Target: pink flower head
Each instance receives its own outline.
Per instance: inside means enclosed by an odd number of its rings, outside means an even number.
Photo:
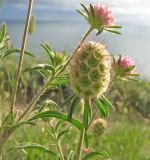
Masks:
[[[90,150],[90,148],[84,148],[83,151],[84,153],[88,153]]]
[[[112,26],[114,23],[114,19],[115,19],[111,12],[111,11],[107,6],[103,6],[99,4],[95,4],[93,8],[94,8],[95,15],[97,20],[102,24],[100,25],[108,26]]]
[[[135,63],[132,58],[129,57],[125,55],[123,55],[118,57],[114,60],[116,61],[114,62],[117,73],[118,74],[122,76],[128,76],[134,74],[135,74],[136,77],[136,73],[137,73],[135,69]],[[138,74],[137,75],[138,77]]]

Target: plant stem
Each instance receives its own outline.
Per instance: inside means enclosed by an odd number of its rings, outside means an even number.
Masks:
[[[14,108],[16,100],[17,91],[20,77],[21,73],[22,66],[24,57],[24,53],[26,44],[27,35],[29,27],[29,26],[31,15],[33,3],[33,0],[29,0],[28,11],[26,21],[24,32],[24,35],[23,36],[21,49],[19,62],[16,76],[14,87],[13,92],[12,99],[10,107],[10,113],[13,113]]]
[[[93,115],[89,123],[88,128],[89,129],[92,123],[96,116],[98,112],[98,110],[97,108]],[[108,92],[112,85],[117,76],[116,74],[111,80],[111,81],[107,90],[105,94],[106,96],[108,93]]]
[[[87,129],[89,129],[92,123],[96,116],[98,112],[98,110],[97,108],[93,115],[90,121]]]
[[[60,156],[61,160],[65,160],[64,157],[61,146],[60,142],[56,139],[59,139],[56,137],[58,137],[52,125],[51,124],[50,122],[50,126],[53,133],[56,141],[57,141],[57,149],[60,154]]]
[[[60,72],[57,73],[60,74],[66,69],[66,68],[69,64],[72,59],[78,50],[84,42],[90,33],[92,32],[93,28],[92,27],[90,28],[89,29],[85,34],[81,40],[78,46],[74,51],[72,55],[69,60],[60,71]]]
[[[69,64],[74,55],[83,43],[87,37],[91,32],[93,29],[94,28],[90,28],[87,32],[83,37],[81,41],[80,42],[80,43],[76,49],[73,53],[73,54],[69,60],[65,65],[55,76],[50,79],[51,80],[47,82],[41,89],[29,104],[26,109],[23,113],[19,118],[18,120],[20,121],[26,114],[30,109],[31,108],[34,106],[40,97],[48,87],[52,80],[54,79],[62,73],[66,68]]]
[[[75,160],[81,160],[81,155],[82,151],[81,153],[83,144],[84,141],[85,131],[85,122],[84,118],[85,110],[85,104],[84,106],[85,102],[85,100],[83,105],[84,105],[83,119],[82,122],[82,126],[80,136],[79,142],[77,150],[77,152]]]
[[[26,114],[37,102],[43,93],[45,92],[49,85],[52,81],[54,79],[52,75],[51,79],[46,82],[39,91],[36,95],[28,105],[24,112],[22,114],[19,118],[18,121],[20,121]]]

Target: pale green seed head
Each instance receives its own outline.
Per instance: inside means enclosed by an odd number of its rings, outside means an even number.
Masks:
[[[70,85],[73,91],[79,96],[83,98],[87,98],[89,99],[102,95],[107,90],[110,80],[110,79],[111,59],[109,54],[104,45],[100,44],[102,43],[88,42],[90,43],[84,44],[82,46],[75,55],[71,61],[69,69]]]

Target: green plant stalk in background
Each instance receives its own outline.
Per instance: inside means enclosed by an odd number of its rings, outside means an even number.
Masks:
[[[54,129],[52,125],[51,126],[51,121],[50,123],[50,127],[54,135],[56,141],[57,149],[60,154],[60,158],[61,160],[65,160],[62,149],[60,142],[59,143],[58,138],[57,134],[56,134]]]
[[[32,11],[33,1],[34,0],[30,0],[29,3],[27,16],[26,21],[24,32],[22,43],[20,55],[19,64],[18,63],[18,68],[15,81],[13,92],[11,104],[10,109],[10,113],[13,114],[15,105],[17,92],[18,88],[19,81],[21,73],[22,66],[24,57],[24,55],[26,44],[27,35],[29,27],[30,20]]]
[[[85,133],[86,126],[85,125],[86,121],[85,123],[85,117],[84,119],[85,115],[86,106],[85,103],[86,103],[84,99],[84,103],[83,101],[84,105],[83,103],[84,108],[83,117],[81,118],[83,118],[82,122],[82,126],[80,136],[79,142],[78,146],[75,160],[81,160],[82,147],[83,145]]]
[[[15,83],[13,92],[11,104],[10,109],[10,114],[13,115],[14,111],[15,104],[17,91],[18,87],[18,85],[21,73],[22,66],[23,62],[24,54],[26,43],[27,36],[29,25],[31,14],[32,10],[33,0],[30,0],[29,3],[28,7],[28,11],[26,21],[24,32],[22,43],[21,51],[20,56],[18,67]],[[0,156],[2,153],[2,151],[4,143],[6,142],[10,135],[11,135],[12,131],[7,131],[7,130],[5,131],[4,129],[4,133],[0,133]]]

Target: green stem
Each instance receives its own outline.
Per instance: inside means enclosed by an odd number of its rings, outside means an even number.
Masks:
[[[93,115],[89,123],[88,128],[89,129],[92,123],[96,116],[98,112],[98,110],[97,108]],[[117,77],[117,75],[115,75],[111,80],[111,81],[108,88],[106,93],[104,94],[107,95],[108,93],[108,92],[110,89],[114,81]]]
[[[60,156],[61,160],[65,160],[64,157],[63,153],[60,142],[57,140],[58,138],[57,134],[56,134],[54,129],[51,124],[50,122],[50,126],[53,133],[56,141],[57,141],[57,149],[60,154]]]
[[[60,71],[59,73],[58,71],[58,75],[62,73],[66,68],[69,64],[72,59],[78,50],[84,42],[88,36],[93,30],[92,26],[90,29],[89,27],[89,29],[83,37],[80,42],[78,46],[74,51],[72,55],[69,60]]]
[[[13,113],[14,108],[16,100],[17,91],[20,77],[21,73],[22,66],[24,57],[24,53],[26,44],[27,35],[29,27],[30,20],[31,16],[33,1],[34,0],[29,0],[28,11],[26,21],[24,32],[24,35],[23,36],[21,49],[19,62],[16,76],[14,87],[12,97],[10,108],[10,113]]]
[[[84,106],[84,111],[83,115],[82,126],[80,136],[79,142],[76,155],[76,159],[74,160],[81,160],[82,147],[83,145],[85,133],[85,121],[84,117],[85,111],[85,105]],[[85,103],[85,102],[84,100],[84,105]]]
[[[18,121],[20,121],[26,114],[37,102],[41,96],[47,89],[50,84],[54,78],[52,76],[51,79],[45,83],[36,95],[28,105],[24,112],[22,114],[19,118]]]
[[[98,110],[97,108],[93,115],[90,121],[87,129],[89,129],[92,123],[96,116],[98,112]]]
[[[92,32],[93,28],[90,28],[87,32],[83,37],[79,45],[73,53],[73,54],[70,59],[65,65],[55,76],[50,79],[50,81],[49,81],[44,85],[33,99],[26,109],[23,113],[19,118],[18,120],[20,121],[26,114],[30,109],[31,108],[34,106],[40,97],[48,87],[52,80],[59,76],[66,68],[69,64],[74,55],[86,39],[91,32]]]

